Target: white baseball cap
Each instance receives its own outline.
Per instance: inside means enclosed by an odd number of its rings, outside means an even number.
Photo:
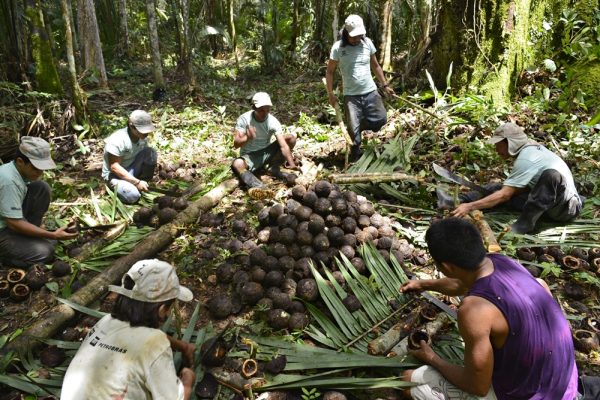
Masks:
[[[40,170],[47,170],[56,168],[56,165],[52,159],[50,153],[50,146],[47,141],[39,137],[27,136],[22,136],[19,148],[20,152],[29,159],[29,160],[34,167]]]
[[[363,20],[360,16],[352,14],[354,15],[350,15],[346,18],[344,27],[348,33],[349,37],[353,37],[366,34]]]
[[[258,108],[265,106],[272,106],[272,103],[269,95],[265,92],[256,92],[252,98],[252,102],[255,107]]]
[[[176,299],[186,302],[193,300],[193,294],[188,288],[181,286],[174,267],[167,262],[156,259],[140,260],[134,264],[122,279],[122,286],[109,285],[109,290],[118,293],[134,300],[152,303],[156,303]],[[131,290],[124,287],[126,275],[134,281],[134,286]]]

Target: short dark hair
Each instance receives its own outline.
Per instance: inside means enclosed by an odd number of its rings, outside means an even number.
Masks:
[[[478,230],[472,223],[460,218],[448,218],[434,222],[427,231],[425,237],[430,254],[437,263],[447,262],[466,270],[475,270],[485,257],[486,253],[482,238]]]
[[[128,323],[133,327],[142,326],[152,328],[159,328],[160,323],[159,312],[160,306],[165,305],[169,306],[176,300],[174,299],[162,302],[152,303],[131,299],[123,295],[119,295],[114,305],[111,313],[112,317]],[[134,285],[133,279],[126,275],[124,285],[125,289],[132,289]]]
[[[15,155],[15,160],[18,158],[22,159],[23,162],[27,164],[31,164],[31,162],[29,158],[25,155],[23,154],[19,148],[17,148]]]

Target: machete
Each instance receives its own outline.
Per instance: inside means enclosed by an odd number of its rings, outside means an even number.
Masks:
[[[170,188],[160,188],[155,186],[149,185],[148,189],[155,192],[166,195],[177,197],[181,196],[182,192],[177,186],[174,186]]]
[[[471,189],[475,190],[481,193],[486,196],[492,193],[491,191],[483,187],[469,181],[462,177],[457,175],[435,163],[431,163],[434,170],[438,175],[451,181],[467,187]]]
[[[109,230],[118,225],[117,223],[108,224],[91,226],[83,226],[81,225],[77,222],[70,224],[66,230],[67,232],[72,233],[76,233],[87,230],[96,230],[105,231]]]

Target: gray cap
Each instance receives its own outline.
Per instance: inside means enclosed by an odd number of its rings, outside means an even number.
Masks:
[[[150,114],[145,111],[141,110],[135,110],[130,114],[129,119],[130,123],[133,124],[138,131],[143,134],[147,134],[152,132],[156,129],[152,122],[152,118],[151,118]]]
[[[52,159],[50,153],[50,144],[42,138],[30,136],[23,136],[19,148],[20,152],[28,158],[34,167],[40,170],[47,170],[56,168],[56,165]]]
[[[517,155],[525,146],[538,144],[534,141],[529,139],[528,138],[523,129],[514,123],[510,122],[501,125],[495,130],[493,136],[488,141],[489,144],[495,144],[505,139],[508,141],[508,153],[513,156]]]
[[[348,33],[349,37],[353,37],[366,34],[366,32],[363,20],[360,16],[352,14],[347,17],[345,21],[344,27]]]

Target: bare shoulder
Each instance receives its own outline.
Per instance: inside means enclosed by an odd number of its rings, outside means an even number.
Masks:
[[[499,348],[503,345],[509,328],[508,323],[503,313],[491,302],[481,297],[475,296],[466,296],[458,311],[458,319],[459,329],[464,338],[465,335],[474,337],[481,336],[489,337],[494,347]]]

